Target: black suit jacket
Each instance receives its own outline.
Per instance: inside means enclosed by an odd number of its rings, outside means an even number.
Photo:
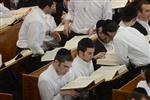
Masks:
[[[148,32],[147,31],[141,24],[136,21],[134,25],[131,27],[133,27],[143,34],[144,35],[148,35]]]

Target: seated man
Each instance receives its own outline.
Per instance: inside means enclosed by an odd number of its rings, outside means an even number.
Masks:
[[[30,49],[32,51],[33,55],[30,60],[26,63],[26,69],[28,73],[29,73],[35,70],[44,65],[46,64],[41,62],[40,63],[41,57],[44,53],[49,47],[46,47],[45,44],[45,39],[46,33],[50,31],[49,29],[49,25],[46,18],[47,18],[47,14],[51,14],[51,13],[55,12],[55,2],[52,0],[39,0],[39,2],[38,6],[34,7],[30,13],[26,16],[20,29],[19,34],[18,40],[16,44],[17,46],[17,53],[25,49]],[[54,35],[54,34],[52,35],[56,37],[55,38],[58,36],[59,39],[59,37],[58,35]]]
[[[150,70],[147,70],[145,73],[145,80],[140,81],[137,85],[137,87],[141,87],[145,89],[149,97],[150,95]]]
[[[137,71],[137,73],[139,72],[140,74],[141,69],[149,69],[150,59],[150,47],[148,41],[146,39],[140,32],[133,28],[129,27],[119,27],[118,29],[118,25],[113,21],[111,20],[107,20],[105,21],[101,21],[102,25],[102,27],[101,25],[102,31],[100,33],[102,34],[100,38],[103,42],[108,43],[113,40],[114,46],[115,51],[118,58],[120,64],[125,64],[127,65],[131,63]]]
[[[150,18],[150,3],[149,2],[145,0],[141,0],[140,2],[138,1],[137,9],[138,11],[137,21],[136,22],[132,27],[136,28],[136,29],[144,35],[149,35],[150,33],[150,27],[148,23],[148,22]]]
[[[41,100],[63,100],[63,96],[68,95],[72,96],[76,96],[80,95],[75,91],[71,90],[64,91],[60,91],[60,88],[64,85],[63,82],[62,76],[66,74],[69,70],[69,69],[71,66],[72,61],[73,59],[69,50],[65,49],[60,49],[57,53],[54,60],[47,70],[46,70],[40,74],[38,82],[38,86],[41,98]]]

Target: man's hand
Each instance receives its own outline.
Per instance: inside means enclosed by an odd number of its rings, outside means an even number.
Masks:
[[[61,41],[61,38],[59,33],[57,32],[51,32],[51,34],[50,34],[55,40],[60,41]]]
[[[80,93],[74,90],[63,90],[65,91],[60,91],[60,95],[62,96],[66,96],[67,95],[75,97],[80,96]]]
[[[100,59],[98,58],[102,59],[100,58],[105,58],[105,56],[106,52],[100,52],[93,57],[96,59]]]
[[[69,21],[65,21],[64,28],[64,32],[63,32],[68,38],[70,33],[71,33],[70,24],[69,26]]]

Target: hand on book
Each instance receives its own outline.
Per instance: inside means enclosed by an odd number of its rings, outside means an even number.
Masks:
[[[93,57],[96,59],[98,59],[105,58],[106,52],[100,52]]]
[[[51,35],[55,40],[59,42],[60,40],[61,42],[61,38],[59,33],[57,32],[52,32]]]
[[[69,36],[69,35],[71,32],[69,21],[66,21],[64,25],[64,36],[65,34],[68,38]]]
[[[80,96],[80,93],[74,90],[62,90],[61,92],[60,90],[60,95],[63,96],[68,96],[66,95],[74,97]]]

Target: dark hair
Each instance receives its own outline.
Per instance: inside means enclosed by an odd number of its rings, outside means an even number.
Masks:
[[[146,100],[150,100],[150,97],[146,95],[139,93],[135,92],[131,92],[130,94],[129,92],[128,99],[128,100],[132,100],[134,98],[136,100],[140,100],[144,97]]]
[[[119,27],[117,23],[115,21],[111,20],[107,19],[109,20],[99,20],[96,25],[96,30],[98,33],[98,28],[102,27],[102,32],[107,35],[108,35],[107,32],[116,32],[117,31]]]
[[[144,4],[148,5],[146,4],[150,4],[147,0],[140,0],[138,1],[137,10],[141,12],[142,12],[142,7]]]
[[[78,43],[77,50],[78,53],[80,49],[83,53],[84,52],[88,49],[86,48],[94,48],[94,45],[91,39],[89,38],[85,38],[81,39]]]
[[[61,62],[69,61],[73,61],[73,58],[71,54],[71,51],[64,48],[61,48],[56,54],[55,59],[53,60],[57,60]]]
[[[43,9],[44,7],[48,5],[50,8],[53,4],[54,0],[38,0],[38,4],[39,8]]]
[[[149,69],[145,71],[145,78],[147,83],[149,83],[150,81],[150,69]]]
[[[137,4],[139,3],[135,2],[130,2],[132,3],[127,4],[123,9],[121,13],[122,15],[122,17],[121,17],[123,21],[127,22],[132,20],[132,19],[136,17],[138,12],[137,11]]]
[[[141,87],[137,87],[132,91],[139,93],[146,95],[148,95],[145,89]]]

